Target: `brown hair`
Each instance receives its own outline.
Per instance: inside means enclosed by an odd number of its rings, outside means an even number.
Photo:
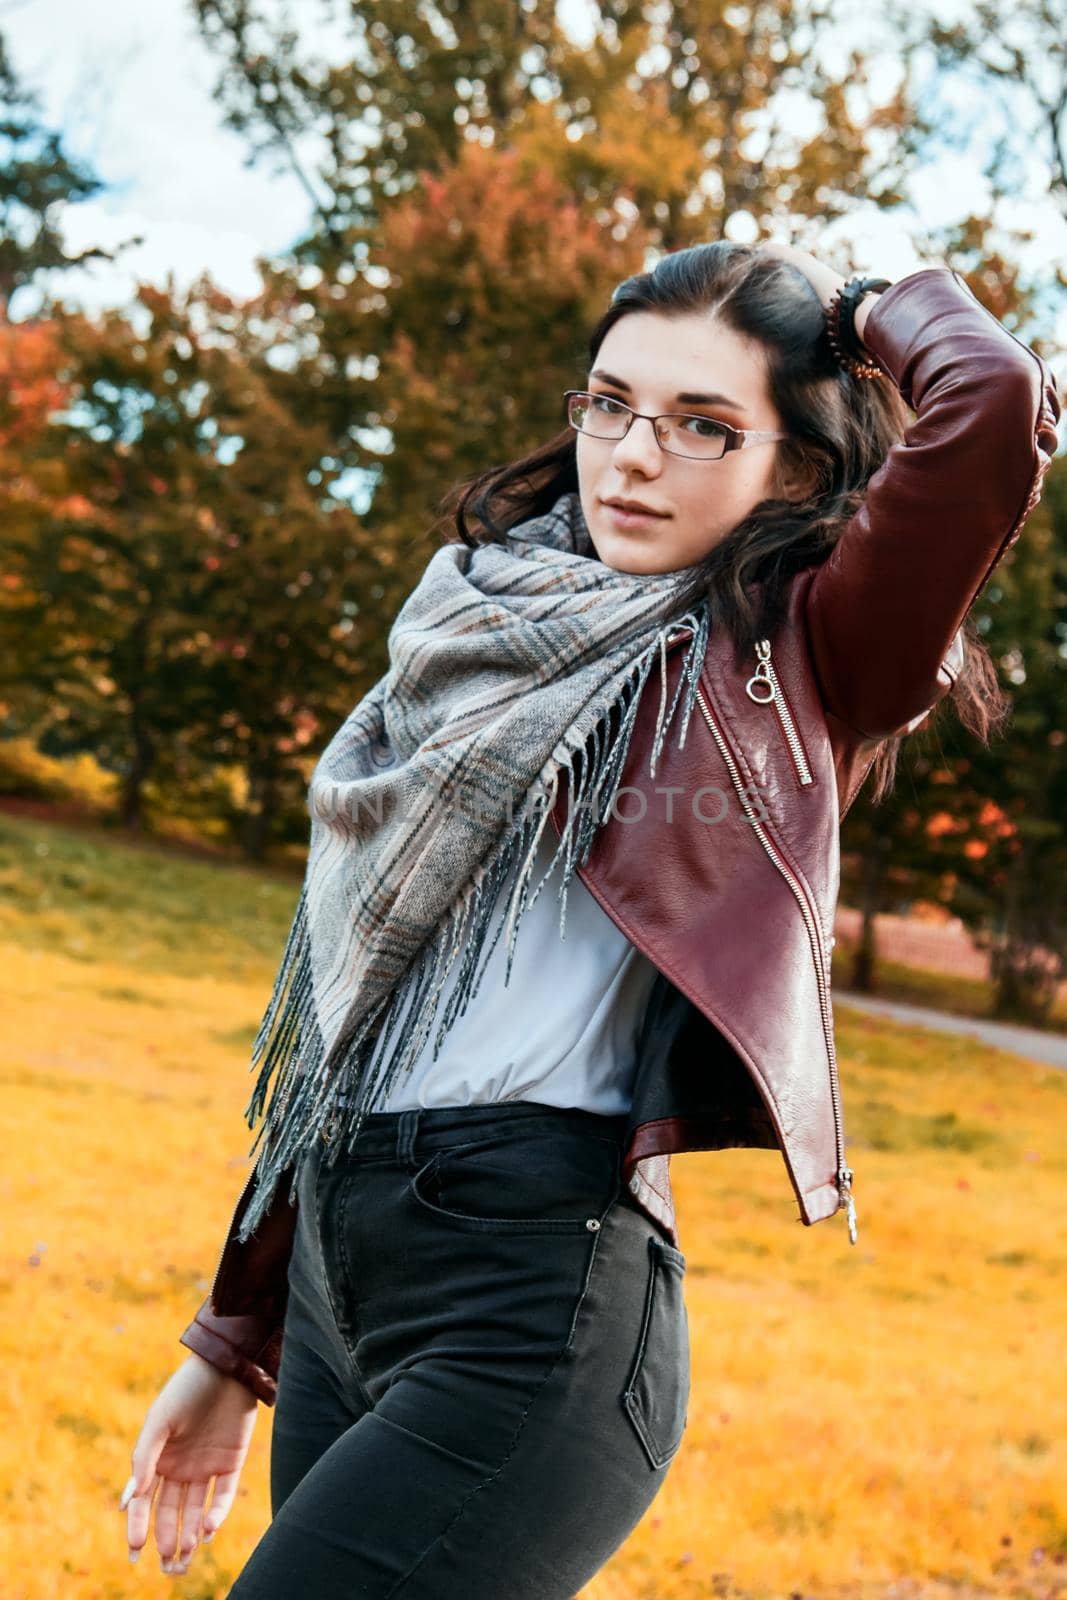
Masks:
[[[575,386],[584,384],[608,330],[627,312],[712,313],[766,351],[768,388],[789,438],[775,446],[775,490],[791,476],[810,487],[802,499],[773,496],[760,502],[697,566],[679,606],[680,611],[707,596],[711,625],[725,627],[733,638],[738,669],[742,670],[759,638],[773,635],[785,614],[789,581],[797,572],[825,561],[863,500],[869,480],[904,434],[910,413],[894,383],[854,378],[839,367],[828,344],[824,311],[814,288],[797,268],[752,246],[716,240],[666,254],[651,270],[624,279],[589,337],[587,364]],[[521,459],[488,469],[452,487],[438,506],[439,517],[451,518],[448,535],[469,545],[503,541],[510,527],[547,511],[562,494],[578,490],[575,432],[570,427]],[[1010,712],[1011,702],[1001,691],[992,660],[969,613],[963,625],[964,664],[948,694],[960,722],[985,743]],[[878,741],[871,800],[877,804],[892,790],[903,734]],[[475,534],[467,524],[468,509],[481,526]]]

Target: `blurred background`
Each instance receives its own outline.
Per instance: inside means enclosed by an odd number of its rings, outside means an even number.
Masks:
[[[848,5],[714,0],[274,0],[0,0],[0,956],[5,964],[1,1317],[5,1595],[224,1594],[266,1521],[269,1418],[261,1419],[237,1509],[184,1579],[129,1568],[117,1502],[144,1409],[183,1353],[176,1339],[205,1292],[247,1164],[247,1061],[299,891],[307,835],[306,784],[319,750],[386,664],[386,631],[441,535],[437,504],[456,479],[527,452],[562,427],[561,391],[584,381],[585,336],[619,281],[665,252],[713,238],[792,241],[848,276],[953,266],[992,313],[1067,380],[1067,2]],[[975,606],[1014,712],[988,750],[945,717],[907,743],[894,793],[877,808],[861,796],[846,819],[833,985],[860,1236],[851,1253],[835,1223],[799,1233],[781,1163],[757,1150],[675,1158],[695,1359],[690,1429],[670,1480],[636,1535],[585,1593],[599,1600],[716,1595],[1056,1594],[1067,1587],[1065,1266],[1067,1261],[1067,457],[1061,443],[1038,507]]]

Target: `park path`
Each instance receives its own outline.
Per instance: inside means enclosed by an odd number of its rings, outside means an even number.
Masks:
[[[958,1015],[915,1004],[895,1001],[834,989],[834,1003],[894,1019],[903,1023],[920,1025],[943,1031],[967,1034],[988,1044],[1067,1071],[1067,1034]]]

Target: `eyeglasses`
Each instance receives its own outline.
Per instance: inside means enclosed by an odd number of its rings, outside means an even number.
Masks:
[[[721,458],[726,452],[790,437],[784,432],[761,430],[741,430],[709,417],[692,414],[671,413],[653,417],[637,412],[616,397],[569,389],[564,395],[567,423],[575,430],[593,437],[617,441],[626,436],[634,420],[640,417],[650,421],[661,449],[669,453],[693,459],[713,460]]]

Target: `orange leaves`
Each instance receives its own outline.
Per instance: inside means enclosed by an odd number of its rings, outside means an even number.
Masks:
[[[46,321],[0,324],[0,449],[26,449],[45,427],[50,413],[64,405],[68,390],[58,375],[60,353],[53,325]]]
[[[978,824],[996,837],[1004,838],[1014,836],[1018,829],[1001,807],[988,798],[983,804],[978,817]]]
[[[927,820],[924,830],[926,839],[930,842],[955,840],[961,856],[968,861],[979,862],[989,856],[993,845],[999,840],[1013,840],[1019,830],[996,803],[986,798],[976,814],[955,816],[946,811],[933,812]]]
[[[89,498],[77,491],[66,495],[60,495],[53,502],[53,509],[56,515],[67,520],[77,520],[90,518],[96,515],[96,509]]]

